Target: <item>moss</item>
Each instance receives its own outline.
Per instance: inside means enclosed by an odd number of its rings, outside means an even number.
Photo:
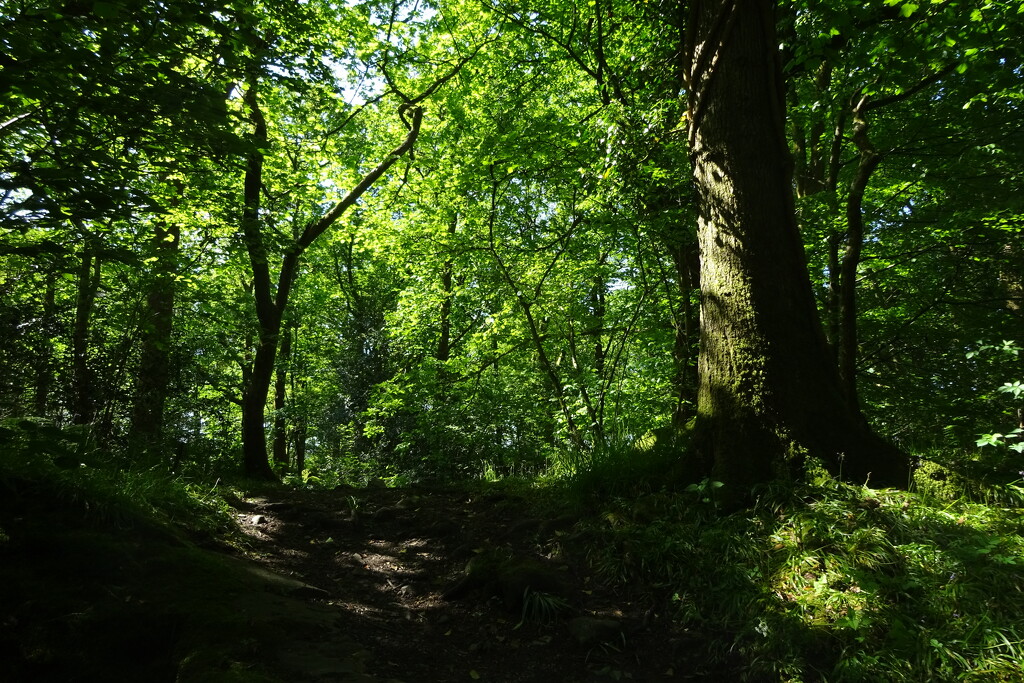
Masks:
[[[914,488],[922,495],[939,500],[957,500],[964,496],[965,492],[969,487],[969,483],[964,477],[936,462],[928,460],[922,460],[914,472],[913,477]]]

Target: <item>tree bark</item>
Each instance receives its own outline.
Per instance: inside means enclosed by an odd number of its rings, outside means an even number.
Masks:
[[[289,463],[287,432],[288,421],[285,415],[285,409],[287,401],[287,385],[288,371],[287,364],[291,361],[292,338],[294,324],[287,324],[281,339],[280,358],[282,362],[277,365],[275,379],[274,414],[273,459],[275,464],[282,471],[287,471]]]
[[[872,174],[883,158],[876,150],[867,135],[868,125],[865,108],[868,99],[864,97],[853,109],[853,140],[859,150],[859,162],[851,184],[846,207],[847,229],[846,244],[840,267],[838,308],[838,363],[841,385],[848,404],[854,410],[860,413],[856,379],[858,347],[856,294],[857,272],[861,258],[864,236],[863,199]]]
[[[88,361],[90,324],[93,308],[101,277],[101,259],[94,254],[90,246],[86,246],[81,254],[78,274],[75,321],[72,333],[72,345],[73,395],[74,405],[72,419],[74,424],[92,424],[96,414],[96,404],[92,369]]]
[[[132,418],[132,441],[145,451],[160,444],[163,435],[165,406],[170,379],[170,354],[175,296],[175,277],[180,240],[180,225],[159,225],[155,228],[152,241],[154,253],[157,259],[147,295],[147,306],[143,321],[142,344]]]
[[[268,254],[262,237],[259,217],[263,179],[264,150],[268,143],[267,124],[259,105],[256,79],[251,76],[246,88],[245,99],[253,125],[253,150],[248,154],[243,189],[242,230],[253,277],[252,289],[259,329],[254,356],[243,386],[242,405],[243,470],[247,476],[257,479],[272,480],[277,479],[268,463],[265,428],[265,408],[274,366],[282,314],[275,303],[272,288]]]
[[[906,485],[906,464],[896,450],[866,430],[844,400],[816,310],[795,215],[791,164],[785,134],[785,90],[777,47],[773,4],[767,0],[711,0],[694,2],[691,9],[689,51],[689,113],[691,161],[700,204],[698,239],[701,255],[701,319],[698,405],[693,448],[699,465],[727,486],[727,497],[741,501],[757,483],[799,475],[810,456],[819,458],[831,471],[862,483],[869,475],[872,483]]]
[[[35,378],[33,400],[33,414],[40,417],[46,416],[48,412],[49,399],[53,378],[53,356],[52,345],[49,340],[57,337],[56,308],[55,294],[56,288],[56,273],[51,269],[46,276],[46,284],[41,315],[43,334],[43,339],[35,366]]]
[[[440,311],[440,333],[435,358],[442,364],[447,362],[451,357],[452,334],[452,312],[454,296],[454,261],[450,257],[443,265],[441,276],[442,296]],[[457,232],[458,224],[458,215],[456,214],[449,223],[448,230],[449,237],[453,239]]]
[[[695,335],[700,326],[695,308],[691,302],[691,293],[699,288],[699,269],[696,243],[687,241],[668,245],[675,271],[675,281],[680,301],[679,311],[673,317],[674,336],[673,351],[673,360],[674,372],[672,383],[675,395],[672,418],[672,425],[677,430],[682,430],[693,416],[693,407],[696,403],[696,394],[699,381],[693,350],[695,345]]]

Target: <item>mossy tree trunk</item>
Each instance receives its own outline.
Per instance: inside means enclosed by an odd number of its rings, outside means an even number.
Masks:
[[[180,240],[180,226],[176,224],[156,225],[152,241],[152,249],[156,259],[149,284],[141,333],[142,337],[136,392],[133,403],[131,441],[140,452],[157,451],[164,443],[164,415],[171,379],[171,340],[174,327],[174,312]]]
[[[690,153],[700,204],[699,234],[701,295],[700,378],[694,448],[698,461],[712,477],[725,483],[732,497],[741,497],[755,484],[800,473],[809,455],[818,457],[833,471],[862,482],[870,475],[872,483],[905,484],[905,464],[896,450],[871,433],[844,400],[815,307],[794,209],[791,162],[785,136],[785,87],[778,55],[773,3],[768,0],[705,0],[692,3],[688,46]]]

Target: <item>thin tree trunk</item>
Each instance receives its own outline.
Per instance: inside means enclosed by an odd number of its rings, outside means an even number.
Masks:
[[[688,407],[696,404],[698,382],[697,365],[694,358],[693,349],[695,342],[694,336],[699,327],[697,312],[691,302],[691,292],[699,287],[699,269],[696,243],[687,242],[670,245],[669,249],[675,270],[675,279],[680,299],[680,309],[673,319],[674,331],[673,358],[674,374],[672,383],[675,394],[672,422],[673,428],[680,429],[693,417],[692,410]]]
[[[46,275],[46,286],[43,301],[43,308],[41,316],[43,337],[39,357],[36,362],[33,404],[34,415],[42,417],[47,415],[50,393],[53,381],[53,356],[51,339],[56,337],[56,308],[55,301],[56,275],[51,269]]]
[[[1017,317],[1021,317],[1024,309],[1024,261],[1019,241],[1005,244],[1002,250],[1004,256],[999,274],[999,280],[1006,297],[1005,304],[1006,310]]]
[[[138,370],[137,385],[133,408],[131,440],[144,449],[157,446],[163,441],[164,415],[168,388],[170,383],[170,355],[175,297],[175,277],[180,241],[180,225],[159,225],[155,228],[152,243],[156,260],[147,298],[147,305],[142,324],[142,345]]]
[[[292,444],[292,451],[294,455],[294,460],[292,472],[300,476],[305,468],[306,450],[306,441],[308,430],[306,411],[300,408],[295,413],[294,426],[291,432]],[[305,381],[297,381],[295,369],[297,365],[295,361],[295,355],[293,350],[292,355],[292,370],[290,374],[290,388],[293,404],[300,395],[300,388],[304,389],[306,385]],[[332,444],[331,449],[335,451],[339,450]]]
[[[299,418],[293,432],[295,460],[295,473],[301,476],[302,473],[305,468],[306,452],[306,440],[307,428],[304,418]]]
[[[286,471],[289,465],[287,430],[288,421],[285,414],[285,410],[287,403],[287,380],[289,372],[288,365],[291,359],[293,329],[290,323],[285,328],[281,339],[280,362],[276,369],[275,380],[274,417],[273,458],[280,471]]]
[[[528,330],[540,367],[550,383],[552,392],[565,421],[570,441],[574,447],[585,451],[586,445],[568,402],[564,384],[555,365],[551,360],[544,345],[542,330],[532,311],[533,302],[525,294],[508,266],[497,251],[497,241],[494,234],[494,223],[498,193],[498,184],[495,180],[492,185],[489,227],[489,250],[497,265],[499,273],[514,294],[526,321]],[[548,274],[550,274],[565,251],[565,242],[562,247],[555,253],[544,274],[534,289],[533,296],[534,300],[538,299]]]
[[[519,302],[527,323],[527,327],[540,365],[551,384],[552,391],[564,419],[565,419],[570,441],[575,447],[582,450],[586,447],[579,428],[573,416],[560,375],[548,355],[543,342],[543,338],[532,312],[532,305],[520,297]]]
[[[851,184],[846,206],[847,231],[846,244],[840,267],[839,326],[838,362],[841,385],[849,407],[860,415],[856,378],[858,343],[856,295],[857,277],[864,237],[863,199],[872,174],[882,159],[867,136],[868,124],[863,106],[868,102],[865,97],[854,109],[853,140],[860,153],[858,166]]]
[[[840,314],[842,291],[841,262],[840,253],[844,238],[843,234],[837,230],[831,230],[826,243],[828,276],[827,283],[827,298],[825,308],[826,330],[827,340],[838,369],[838,361],[839,350],[842,340]]]
[[[607,349],[604,343],[605,319],[607,310],[606,301],[607,284],[603,275],[599,274],[594,277],[593,287],[591,291],[590,301],[593,324],[590,333],[594,339],[594,369],[599,380],[603,380],[605,372]],[[607,260],[607,255],[603,254],[597,264],[599,269],[603,267]]]
[[[72,420],[74,424],[91,424],[96,417],[96,402],[92,370],[88,362],[90,323],[96,295],[99,287],[101,275],[101,261],[98,256],[94,256],[91,248],[87,245],[81,254],[78,275],[78,287],[75,311],[75,321],[72,333],[73,397],[74,403]]]
[[[583,362],[579,356],[578,349],[573,321],[570,318],[567,322],[568,334],[567,338],[575,383],[580,393],[580,398],[587,413],[590,429],[594,445],[605,443],[605,437],[603,421],[603,415],[595,406],[591,397]],[[603,395],[602,389],[604,384],[602,375],[596,375],[599,397]]]
[[[856,381],[858,347],[856,294],[857,284],[857,273],[864,241],[863,199],[872,175],[884,156],[876,150],[868,135],[869,124],[867,115],[870,110],[890,105],[910,98],[936,82],[956,67],[954,62],[922,78],[917,84],[898,93],[874,100],[869,96],[858,93],[851,99],[848,114],[845,110],[838,119],[832,147],[827,186],[833,203],[838,182],[839,157],[842,140],[841,135],[847,115],[851,115],[853,123],[850,139],[858,150],[858,165],[851,183],[846,205],[846,232],[844,236],[834,236],[834,242],[830,239],[830,337],[836,354],[841,386],[851,410],[858,419],[863,419],[860,409]],[[845,239],[845,248],[840,261],[838,241]]]
[[[440,333],[435,358],[441,363],[445,363],[450,359],[451,353],[452,326],[451,322],[454,294],[454,262],[449,258],[443,265],[441,276],[442,296],[440,311]],[[458,217],[456,214],[449,223],[448,233],[453,239],[457,231]]]

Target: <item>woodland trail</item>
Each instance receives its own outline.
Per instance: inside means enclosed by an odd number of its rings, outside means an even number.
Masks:
[[[526,499],[506,492],[480,493],[452,490],[367,488],[330,491],[286,491],[234,501],[242,527],[250,539],[250,557],[271,571],[306,584],[305,596],[319,609],[333,612],[333,628],[312,641],[306,636],[277,647],[289,660],[295,681],[400,681],[406,683],[483,680],[507,682],[713,680],[695,661],[694,635],[675,629],[663,612],[667,601],[646,590],[617,591],[600,583],[587,568],[584,545],[573,531],[577,520],[568,515],[546,520]],[[551,568],[564,587],[557,616],[546,611],[524,621],[521,606],[512,610],[485,589],[471,590],[457,600],[443,600],[445,589],[458,581],[468,561],[484,549],[495,550]]]

